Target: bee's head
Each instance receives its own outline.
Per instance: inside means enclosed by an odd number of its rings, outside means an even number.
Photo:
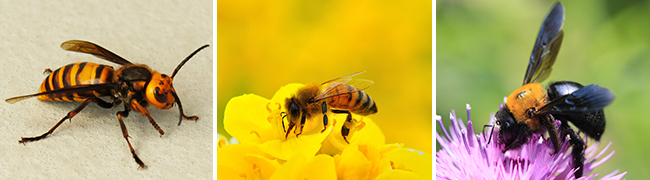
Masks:
[[[518,133],[518,126],[519,126],[516,121],[513,117],[508,108],[508,106],[505,106],[497,112],[495,116],[496,116],[496,125],[499,127],[499,131],[498,136],[499,142],[504,143],[506,146],[510,144],[516,139],[517,139]]]
[[[293,97],[289,98],[288,97],[285,101],[285,110],[287,118],[288,121],[291,122],[296,119],[300,116],[300,109],[298,105],[297,103],[296,105],[295,98]]]

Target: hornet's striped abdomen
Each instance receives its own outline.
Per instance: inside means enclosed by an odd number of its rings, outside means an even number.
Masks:
[[[79,62],[64,66],[52,72],[43,82],[39,89],[39,93],[81,85],[90,85],[110,83],[114,82],[114,78],[115,70],[110,66],[86,62]],[[46,101],[78,101],[76,102],[84,101],[87,97],[102,96],[110,96],[111,94],[110,90],[105,90],[101,91],[96,91],[85,93],[59,94],[42,95],[37,97],[39,100]]]
[[[348,84],[336,87],[335,91],[340,92],[354,92],[349,94],[344,94],[337,96],[328,99],[328,105],[333,108],[347,110],[353,113],[364,116],[377,113],[377,108],[375,103],[373,99],[369,95],[355,87]]]

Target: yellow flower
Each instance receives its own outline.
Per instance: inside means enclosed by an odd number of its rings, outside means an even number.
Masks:
[[[297,153],[301,153],[313,155],[320,149],[320,144],[325,138],[331,129],[330,128],[321,134],[319,129],[317,134],[309,129],[314,127],[316,121],[308,121],[302,135],[298,138],[291,136],[285,139],[284,129],[282,127],[282,118],[280,114],[284,106],[280,103],[292,93],[303,85],[297,84],[290,84],[281,88],[274,96],[271,100],[252,94],[248,94],[232,98],[227,104],[224,114],[224,125],[227,132],[238,139],[240,143],[259,145],[263,151],[278,159],[287,160]]]
[[[258,146],[243,144],[231,144],[217,149],[217,179],[269,179],[280,166],[280,163],[272,157],[264,153]]]
[[[385,144],[385,138],[379,127],[369,118],[360,116],[353,114],[353,120],[355,124],[354,128],[350,128],[350,132],[347,138],[350,143],[359,142],[357,143],[371,144],[377,146],[381,146]],[[341,130],[343,123],[336,123],[332,131],[328,136],[322,143],[321,150],[318,152],[326,154],[333,155],[341,153],[342,150],[346,148],[350,145],[344,140],[342,135]],[[340,115],[334,114],[334,117],[338,119],[346,119],[345,115]]]
[[[432,175],[431,155],[424,153],[403,148],[401,144],[386,145],[379,149],[370,144],[358,144],[354,143],[347,148],[340,154],[334,156],[334,161],[336,165],[336,172],[339,179],[373,179],[377,178],[390,179],[431,179]]]
[[[400,179],[431,179],[432,155],[404,148],[401,144],[385,145],[385,138],[381,130],[370,118],[353,114],[347,143],[341,134],[341,129],[347,115],[327,113],[331,123],[324,130],[322,116],[315,116],[311,119],[306,120],[302,133],[298,138],[293,132],[285,132],[288,123],[284,113],[285,109],[283,102],[302,87],[302,84],[289,84],[279,89],[270,100],[253,94],[247,94],[233,98],[228,102],[224,115],[224,125],[227,132],[241,144],[234,142],[228,142],[225,137],[218,135],[217,160],[218,177],[226,179]]]
[[[224,115],[224,125],[227,132],[234,137],[241,143],[260,145],[262,150],[267,153],[278,159],[287,160],[297,153],[301,153],[313,155],[317,153],[321,148],[321,144],[329,136],[324,151],[328,154],[335,154],[347,146],[340,133],[343,120],[337,119],[346,119],[345,115],[335,114],[329,113],[328,115],[332,121],[331,126],[321,133],[323,128],[321,117],[316,116],[306,121],[302,134],[297,139],[293,133],[285,139],[284,126],[288,126],[288,122],[284,118],[285,124],[283,127],[283,119],[280,112],[284,111],[284,103],[285,98],[290,98],[292,94],[298,91],[304,85],[293,83],[282,87],[276,93],[271,100],[252,94],[247,94],[233,98],[227,103]],[[379,145],[384,144],[384,137],[379,128],[376,124],[366,117],[353,116],[358,125],[351,129],[349,137],[350,142],[361,141]],[[332,133],[332,129],[338,129]]]
[[[298,154],[282,165],[271,178],[273,180],[300,179],[300,180],[305,179],[314,180],[325,179],[329,180],[332,179],[336,179],[335,167],[333,158],[331,156],[322,154],[314,156],[309,156],[302,154]]]

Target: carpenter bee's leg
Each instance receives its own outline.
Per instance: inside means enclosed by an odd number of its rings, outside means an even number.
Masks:
[[[544,117],[540,117],[541,122],[544,127],[548,130],[550,138],[553,144],[554,150],[554,154],[559,152],[561,141],[562,140],[567,136],[565,136],[561,138],[560,136],[559,129],[556,122],[554,117],[552,116],[542,116]],[[566,124],[566,122],[563,122],[562,125]]]
[[[570,127],[567,123],[562,123],[560,129],[564,134],[568,134],[570,139],[571,140],[569,140],[572,145],[572,152],[573,160],[572,164],[574,168],[577,168],[577,170],[574,174],[576,178],[583,176],[584,161],[585,143],[581,137],[572,129]]]

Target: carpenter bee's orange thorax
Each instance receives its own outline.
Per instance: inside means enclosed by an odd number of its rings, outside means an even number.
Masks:
[[[171,108],[173,103],[176,101],[173,94],[175,90],[173,89],[172,84],[172,78],[164,74],[159,73],[154,71],[152,76],[146,88],[146,97],[148,102],[152,105],[159,108],[163,109],[167,109]]]
[[[536,117],[533,117],[534,112],[541,108],[543,106],[548,103],[547,93],[545,91],[543,87],[540,83],[529,83],[519,88],[513,92],[507,97],[506,104],[514,117],[518,122],[525,122],[534,130],[539,128],[539,122]]]

